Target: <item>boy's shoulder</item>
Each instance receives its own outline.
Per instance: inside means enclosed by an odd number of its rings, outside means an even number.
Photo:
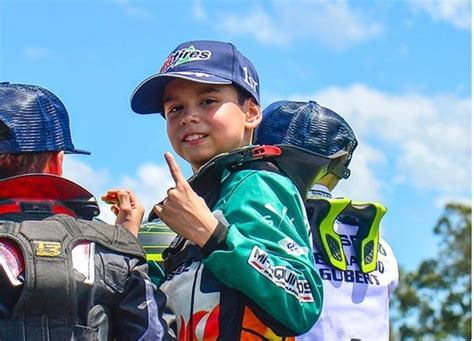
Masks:
[[[229,171],[224,172],[221,181],[221,197],[232,194],[238,191],[239,195],[250,196],[258,195],[254,198],[264,197],[272,192],[278,195],[286,193],[286,195],[298,195],[298,191],[296,187],[290,179],[282,173],[266,169],[242,169],[229,172]]]

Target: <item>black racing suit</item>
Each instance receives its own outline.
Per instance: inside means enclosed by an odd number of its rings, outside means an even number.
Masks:
[[[173,339],[174,333],[169,330],[163,318],[166,297],[149,279],[147,274],[148,268],[143,251],[136,238],[123,228],[99,222],[74,218],[65,214],[54,214],[44,219],[32,220],[24,214],[11,214],[0,216],[0,340],[150,340]]]

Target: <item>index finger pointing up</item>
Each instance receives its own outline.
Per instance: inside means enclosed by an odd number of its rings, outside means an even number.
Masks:
[[[167,163],[171,174],[176,184],[177,185],[181,183],[187,183],[187,181],[184,177],[179,166],[172,155],[172,154],[168,152],[164,154],[165,159]]]

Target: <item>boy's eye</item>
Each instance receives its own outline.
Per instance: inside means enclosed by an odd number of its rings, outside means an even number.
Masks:
[[[212,104],[217,102],[217,100],[213,99],[212,99],[208,98],[210,99],[204,99],[201,103],[205,105],[207,105]]]
[[[182,106],[175,105],[177,106],[172,106],[166,109],[165,114],[166,115],[177,112],[182,109]]]

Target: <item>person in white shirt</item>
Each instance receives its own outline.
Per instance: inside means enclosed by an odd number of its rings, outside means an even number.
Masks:
[[[304,102],[280,101],[272,104],[264,110],[262,122],[257,131],[256,144],[287,144],[303,148],[322,155],[327,156],[337,153],[346,153],[343,163],[330,167],[328,173],[315,183],[307,195],[305,203],[311,230],[315,262],[315,266],[323,280],[324,297],[323,310],[319,319],[309,332],[297,338],[301,340],[372,340],[376,341],[389,339],[389,300],[398,283],[398,268],[396,259],[388,243],[380,238],[379,225],[387,209],[378,203],[368,202],[358,202],[345,198],[333,198],[331,192],[337,185],[341,179],[347,179],[350,173],[348,166],[358,142],[352,129],[342,117],[330,109],[321,106],[314,101]]]

